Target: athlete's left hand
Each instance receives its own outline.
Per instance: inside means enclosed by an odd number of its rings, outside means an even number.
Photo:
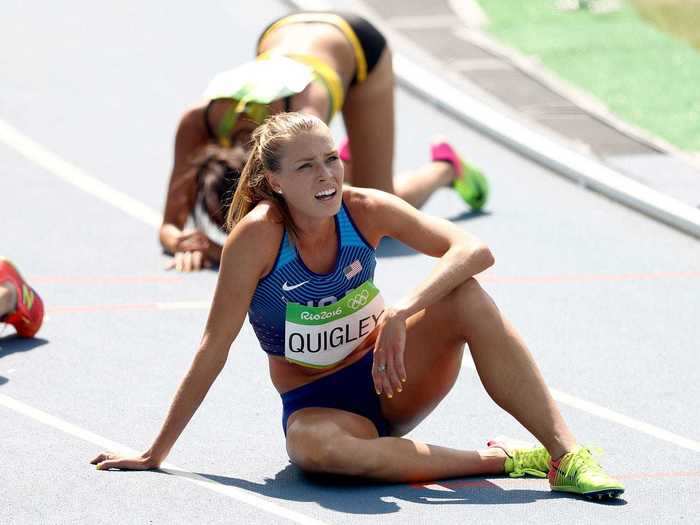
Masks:
[[[378,395],[384,394],[389,398],[393,397],[394,392],[400,393],[407,378],[404,363],[404,354],[406,338],[406,319],[388,307],[384,312],[379,324],[379,331],[374,348],[374,360],[372,373],[375,389]]]
[[[187,251],[183,252],[177,251],[172,258],[165,266],[165,270],[172,270],[174,269],[179,272],[193,272],[214,267],[212,263],[207,257],[206,253],[201,251]]]

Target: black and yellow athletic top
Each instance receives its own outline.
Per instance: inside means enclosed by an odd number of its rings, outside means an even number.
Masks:
[[[342,109],[346,93],[341,77],[331,66],[316,56],[304,53],[289,53],[273,50],[262,53],[260,51],[266,38],[282,27],[302,23],[323,23],[332,25],[342,32],[354,51],[356,67],[351,85],[361,84],[376,65],[386,45],[386,41],[381,33],[366,20],[354,14],[330,12],[301,12],[285,16],[271,23],[262,33],[257,44],[255,61],[218,75],[214,78],[204,95],[212,101],[219,99],[236,99],[240,103],[225,115],[217,131],[211,129],[208,115],[210,107],[206,110],[205,119],[210,135],[226,148],[229,142],[229,135],[239,115],[244,112],[261,122],[268,113],[264,106],[273,100],[284,99],[285,110],[289,111],[291,97],[300,92],[312,81],[317,81],[325,88],[329,98],[329,106],[325,121],[330,123],[335,114]],[[298,64],[297,69],[284,64],[284,60]]]
[[[263,60],[271,55],[270,52],[260,54],[260,49],[266,38],[280,28],[291,24],[306,23],[324,23],[332,25],[341,31],[353,48],[356,65],[356,72],[353,83],[361,83],[366,80],[368,72],[367,62],[363,46],[355,31],[348,21],[336,13],[303,12],[286,16],[274,22],[265,29],[258,42],[258,60]],[[323,84],[327,91],[331,101],[328,122],[342,108],[345,94],[342,82],[336,71],[322,60],[312,55],[292,53],[285,56],[308,65],[313,69],[315,77]]]

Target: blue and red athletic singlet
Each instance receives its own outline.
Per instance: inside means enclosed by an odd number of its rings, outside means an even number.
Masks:
[[[319,368],[331,367],[346,357],[373,331],[384,309],[382,296],[372,282],[376,265],[375,252],[356,227],[344,203],[335,218],[338,241],[338,256],[333,270],[327,274],[317,274],[307,268],[285,231],[273,270],[258,283],[248,312],[250,322],[264,351],[302,365]]]

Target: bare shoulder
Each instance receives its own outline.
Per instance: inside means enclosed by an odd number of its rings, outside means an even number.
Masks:
[[[190,167],[189,163],[196,152],[209,141],[209,135],[205,121],[205,110],[206,106],[199,104],[191,107],[184,111],[177,126],[175,141],[175,160],[174,173],[178,171],[184,170]]]
[[[407,203],[400,198],[390,193],[376,189],[345,186],[343,190],[343,200],[346,206],[352,211],[373,213],[384,210],[387,206],[392,207],[404,207]]]
[[[206,105],[201,104],[197,104],[189,107],[183,112],[178,123],[176,140],[187,145],[204,142],[208,141],[208,132],[206,128],[205,115]]]
[[[369,243],[376,247],[382,237],[386,236],[390,229],[392,221],[397,220],[407,208],[413,208],[395,195],[379,190],[368,188],[345,187],[343,193],[343,200],[355,224]]]
[[[367,193],[365,188],[358,188],[350,186],[344,186],[342,192],[342,199],[344,204],[353,215],[360,214],[367,211],[367,207],[371,205],[371,198]]]
[[[206,107],[206,103],[197,103],[188,107],[183,113],[180,119],[180,126],[189,127],[203,127],[204,121],[204,114]]]
[[[238,266],[244,265],[249,268],[255,268],[260,278],[270,272],[274,264],[284,232],[284,226],[281,215],[274,203],[267,201],[261,201],[231,231],[224,246],[222,257],[222,265],[229,261]]]

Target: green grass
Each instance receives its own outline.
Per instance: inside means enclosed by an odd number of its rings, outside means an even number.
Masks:
[[[632,0],[632,3],[644,19],[649,21],[661,30],[689,43],[696,48],[700,50],[700,0]]]
[[[623,119],[660,137],[688,151],[700,151],[700,53],[685,42],[662,31],[644,19],[634,7],[625,4],[621,11],[605,14],[593,14],[587,11],[562,12],[555,9],[555,0],[478,0],[492,21],[488,29],[496,38],[528,55],[534,55],[548,68],[567,81],[592,94]],[[650,4],[654,0],[634,0]]]

